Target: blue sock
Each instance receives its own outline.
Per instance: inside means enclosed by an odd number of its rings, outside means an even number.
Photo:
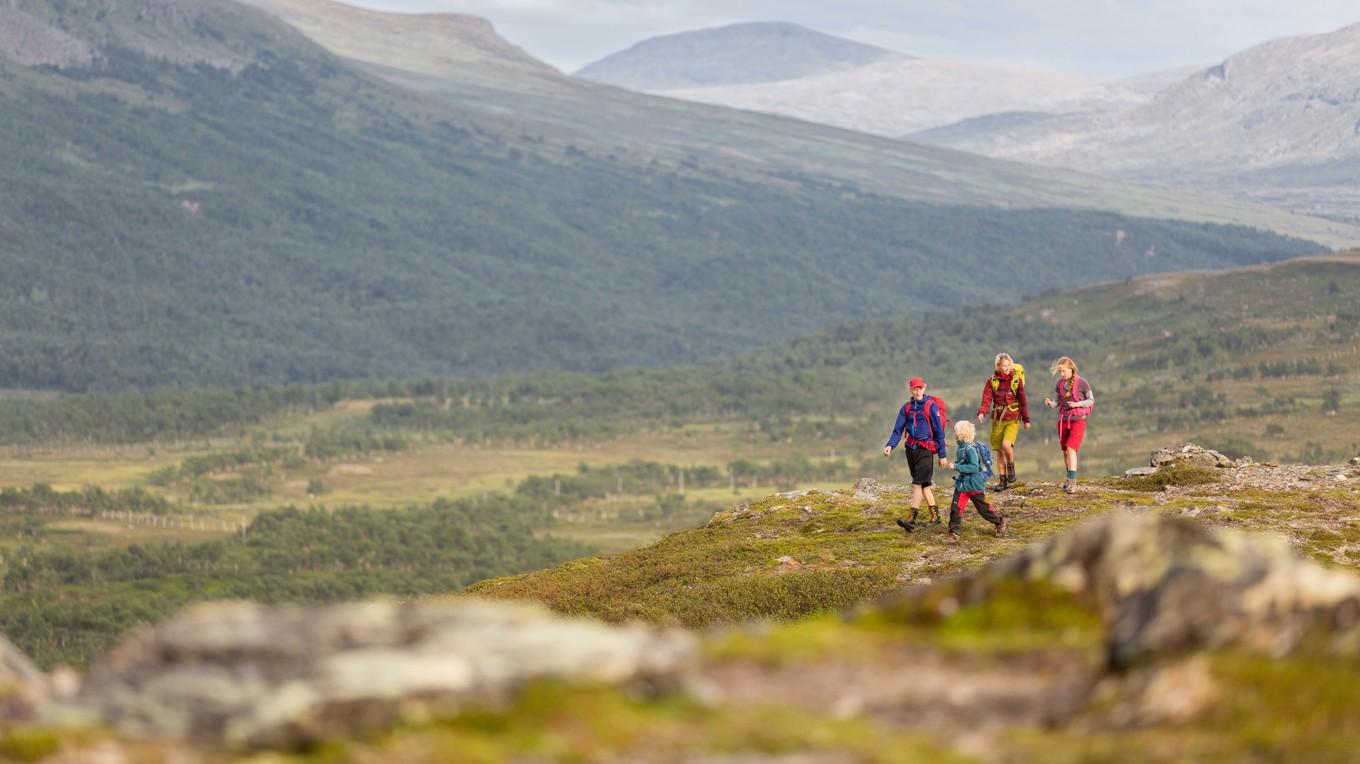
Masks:
[[[1075,480],[1077,476],[1077,470],[1067,470],[1067,480]]]

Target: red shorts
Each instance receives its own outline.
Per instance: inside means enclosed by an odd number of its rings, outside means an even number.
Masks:
[[[1082,419],[1065,422],[1059,419],[1058,428],[1061,449],[1065,451],[1069,449],[1076,451],[1080,450],[1085,435],[1087,420]]]

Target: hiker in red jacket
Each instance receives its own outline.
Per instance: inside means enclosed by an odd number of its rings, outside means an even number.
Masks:
[[[1067,478],[1062,489],[1069,494],[1075,493],[1078,464],[1078,454],[1084,439],[1087,420],[1094,407],[1094,396],[1089,383],[1077,375],[1077,366],[1071,358],[1064,356],[1057,361],[1052,368],[1052,372],[1059,377],[1056,384],[1055,399],[1045,398],[1045,405],[1051,408],[1058,408],[1058,422],[1059,444],[1064,457]]]
[[[1026,431],[1031,427],[1023,367],[1015,363],[1009,354],[1002,353],[995,356],[994,373],[984,384],[980,406],[977,413],[977,422],[982,423],[990,411],[992,421],[990,435],[990,444],[993,454],[997,455],[1000,481],[997,490],[1005,490],[1016,482],[1015,454],[1014,445],[1018,439],[1021,423]]]
[[[897,518],[896,523],[908,532],[914,531],[919,510],[923,500],[928,506],[931,524],[939,525],[941,520],[932,489],[934,468],[936,459],[942,467],[947,464],[947,448],[945,436],[945,405],[939,398],[925,394],[926,384],[922,378],[914,377],[908,383],[912,397],[899,409],[893,432],[884,447],[884,455],[889,456],[898,443],[902,441],[912,478],[911,519]]]

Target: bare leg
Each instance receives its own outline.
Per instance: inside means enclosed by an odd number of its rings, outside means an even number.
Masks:
[[[1015,461],[1014,444],[1003,440],[1001,445],[1001,449],[1003,458],[1003,466],[1010,472],[1015,472]]]
[[[922,502],[924,493],[927,489],[919,485],[913,484],[912,487],[912,493],[911,506],[914,511],[919,510]]]
[[[927,506],[936,506],[936,502],[934,498],[932,488],[927,486],[922,488],[922,492]]]
[[[1065,450],[1065,463],[1068,470],[1076,471],[1078,468],[1078,452],[1074,449],[1069,448]]]

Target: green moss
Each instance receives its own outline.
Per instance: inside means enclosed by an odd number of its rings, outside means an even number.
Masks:
[[[1194,465],[1181,462],[1161,469],[1150,475],[1119,479],[1118,487],[1138,491],[1159,491],[1169,487],[1203,485],[1219,482],[1220,478],[1218,471],[1214,468]]]
[[[1024,581],[1013,579],[996,579],[983,583],[984,591],[965,591],[964,584],[956,583],[937,586],[927,591],[906,595],[880,609],[867,610],[860,615],[861,623],[922,629],[938,644],[947,648],[1009,652],[1060,647],[1097,648],[1103,636],[1103,622],[1096,610],[1069,591],[1045,581]]]
[[[388,760],[418,762],[455,761],[477,764],[521,760],[540,760],[570,762],[650,760],[668,761],[719,756],[758,757],[800,754],[815,758],[820,754],[845,754],[857,761],[886,764],[966,760],[913,734],[885,730],[863,720],[832,720],[790,708],[759,705],[708,707],[675,695],[639,699],[615,688],[573,687],[554,682],[538,682],[526,688],[509,708],[469,710],[450,720],[397,730],[378,741],[355,743],[341,761]]]
[[[0,737],[0,759],[22,762],[36,762],[54,754],[61,748],[61,740],[55,732],[45,729],[16,729]]]

